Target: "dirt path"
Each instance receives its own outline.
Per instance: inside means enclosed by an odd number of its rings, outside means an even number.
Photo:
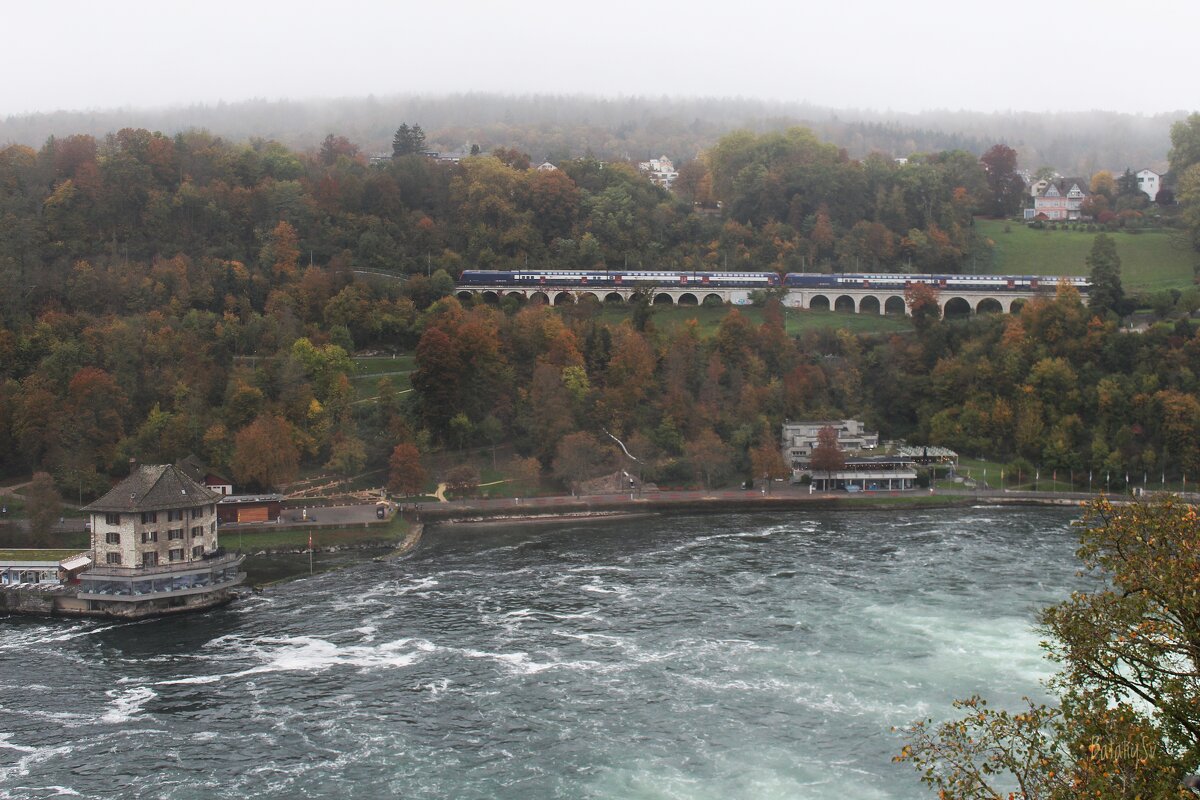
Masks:
[[[0,496],[10,496],[16,494],[19,490],[29,486],[31,482],[26,482],[22,483],[6,486],[0,486]]]

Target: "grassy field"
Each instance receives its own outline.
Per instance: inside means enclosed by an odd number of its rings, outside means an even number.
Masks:
[[[346,528],[311,528],[314,548],[353,546],[376,543],[387,545],[399,543],[408,533],[409,523],[397,515],[386,525]],[[221,545],[227,549],[245,552],[256,552],[262,550],[297,549],[307,549],[310,529],[297,529],[280,531],[226,531],[221,534]]]
[[[411,355],[398,355],[394,358],[389,356],[364,356],[352,358],[355,366],[356,377],[398,372],[408,372],[415,368],[415,357]]]
[[[354,358],[355,373],[350,379],[355,392],[355,400],[361,402],[378,396],[378,387],[380,379],[388,381],[395,391],[400,392],[411,390],[411,372],[415,367],[415,357],[411,355],[400,355],[394,358],[387,356],[367,356]]]
[[[996,274],[1084,275],[1088,273],[1086,258],[1091,249],[1096,234],[1079,231],[1029,229],[1025,224],[993,220],[976,219],[977,231],[995,242],[993,263],[975,265],[978,271]],[[1115,239],[1121,262],[1123,284],[1127,290],[1154,291],[1173,288],[1184,288],[1193,285],[1196,254],[1177,240],[1177,234],[1163,231],[1136,234],[1121,232],[1109,234]],[[1004,232],[1007,225],[1011,232]]]
[[[0,549],[0,560],[29,561],[60,561],[83,551],[81,549]]]

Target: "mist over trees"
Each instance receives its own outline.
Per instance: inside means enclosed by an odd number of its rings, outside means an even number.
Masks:
[[[999,141],[1017,150],[1021,166],[1052,165],[1062,173],[1091,175],[1104,168],[1119,174],[1127,167],[1165,170],[1171,124],[1185,118],[1185,112],[1147,116],[1104,111],[1041,113],[931,110],[915,114],[865,109],[834,109],[802,103],[785,103],[742,98],[599,97],[552,95],[459,94],[455,95],[345,98],[316,101],[264,100],[164,108],[61,111],[8,117],[0,121],[0,142],[39,147],[48,137],[87,134],[98,138],[121,128],[146,128],[170,135],[199,128],[232,140],[271,139],[298,150],[316,149],[330,130],[336,130],[369,153],[391,153],[397,120],[419,120],[424,128],[427,148],[444,151],[468,150],[473,143],[486,152],[503,146],[529,153],[536,162],[592,155],[601,159],[641,159],[666,154],[680,163],[692,158],[731,131],[777,132],[800,124],[859,159],[874,151],[900,158],[919,152],[963,150],[978,156]]]

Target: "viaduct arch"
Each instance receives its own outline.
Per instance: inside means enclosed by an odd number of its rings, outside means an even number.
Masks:
[[[784,297],[785,306],[794,308],[880,315],[898,315],[910,313],[901,291],[882,289],[841,287],[835,290],[821,289],[789,289]],[[479,295],[485,302],[498,303],[506,297],[515,296],[521,301],[554,305],[572,304],[580,301],[613,304],[627,303],[640,290],[623,287],[605,287],[598,289],[575,287],[516,288],[498,285],[494,286],[459,286],[455,295],[463,301]],[[1028,292],[983,290],[956,290],[940,293],[938,303],[943,316],[960,316],[995,313],[1014,314],[1033,296]],[[741,288],[704,287],[702,291],[692,287],[655,287],[651,302],[656,305],[674,305],[691,306],[717,304],[750,305],[750,289]],[[1049,287],[1038,294],[1049,296],[1055,289]]]

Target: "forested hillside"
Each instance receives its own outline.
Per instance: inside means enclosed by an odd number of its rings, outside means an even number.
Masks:
[[[854,159],[806,130],[725,136],[669,195],[627,163],[586,158],[561,161],[555,171],[531,170],[528,154],[506,148],[450,165],[413,154],[370,166],[355,142],[330,133],[314,152],[297,152],[273,141],[232,142],[197,131],[170,137],[132,128],[97,140],[81,134],[0,152],[0,473],[47,469],[73,493],[99,493],[130,461],[172,461],[194,451],[245,486],[273,486],[311,468],[352,474],[475,445],[511,443],[526,474],[544,469],[568,484],[616,463],[603,431],[619,434],[650,463],[650,479],[711,484],[782,470],[776,438],[784,417],[857,415],[885,432],[1048,467],[1196,472],[1200,341],[1186,319],[1139,336],[1119,332],[1116,321],[1087,310],[1070,291],[1031,305],[1018,317],[946,324],[918,307],[912,334],[871,337],[829,330],[788,337],[777,301],[767,297],[760,325],[731,310],[711,337],[692,325],[656,330],[652,307],[640,303],[628,323],[605,323],[596,308],[464,307],[450,295],[457,270],[471,267],[636,265],[686,268],[900,267],[955,270],[980,242],[971,219],[1006,190],[1004,149],[983,161],[959,151],[933,153],[900,165],[886,158]],[[364,397],[354,390],[352,352],[366,348],[415,353],[412,391],[401,395],[388,380]],[[365,279],[353,270],[383,270],[405,280]],[[1191,171],[1185,136],[1176,148],[1183,175]]]

